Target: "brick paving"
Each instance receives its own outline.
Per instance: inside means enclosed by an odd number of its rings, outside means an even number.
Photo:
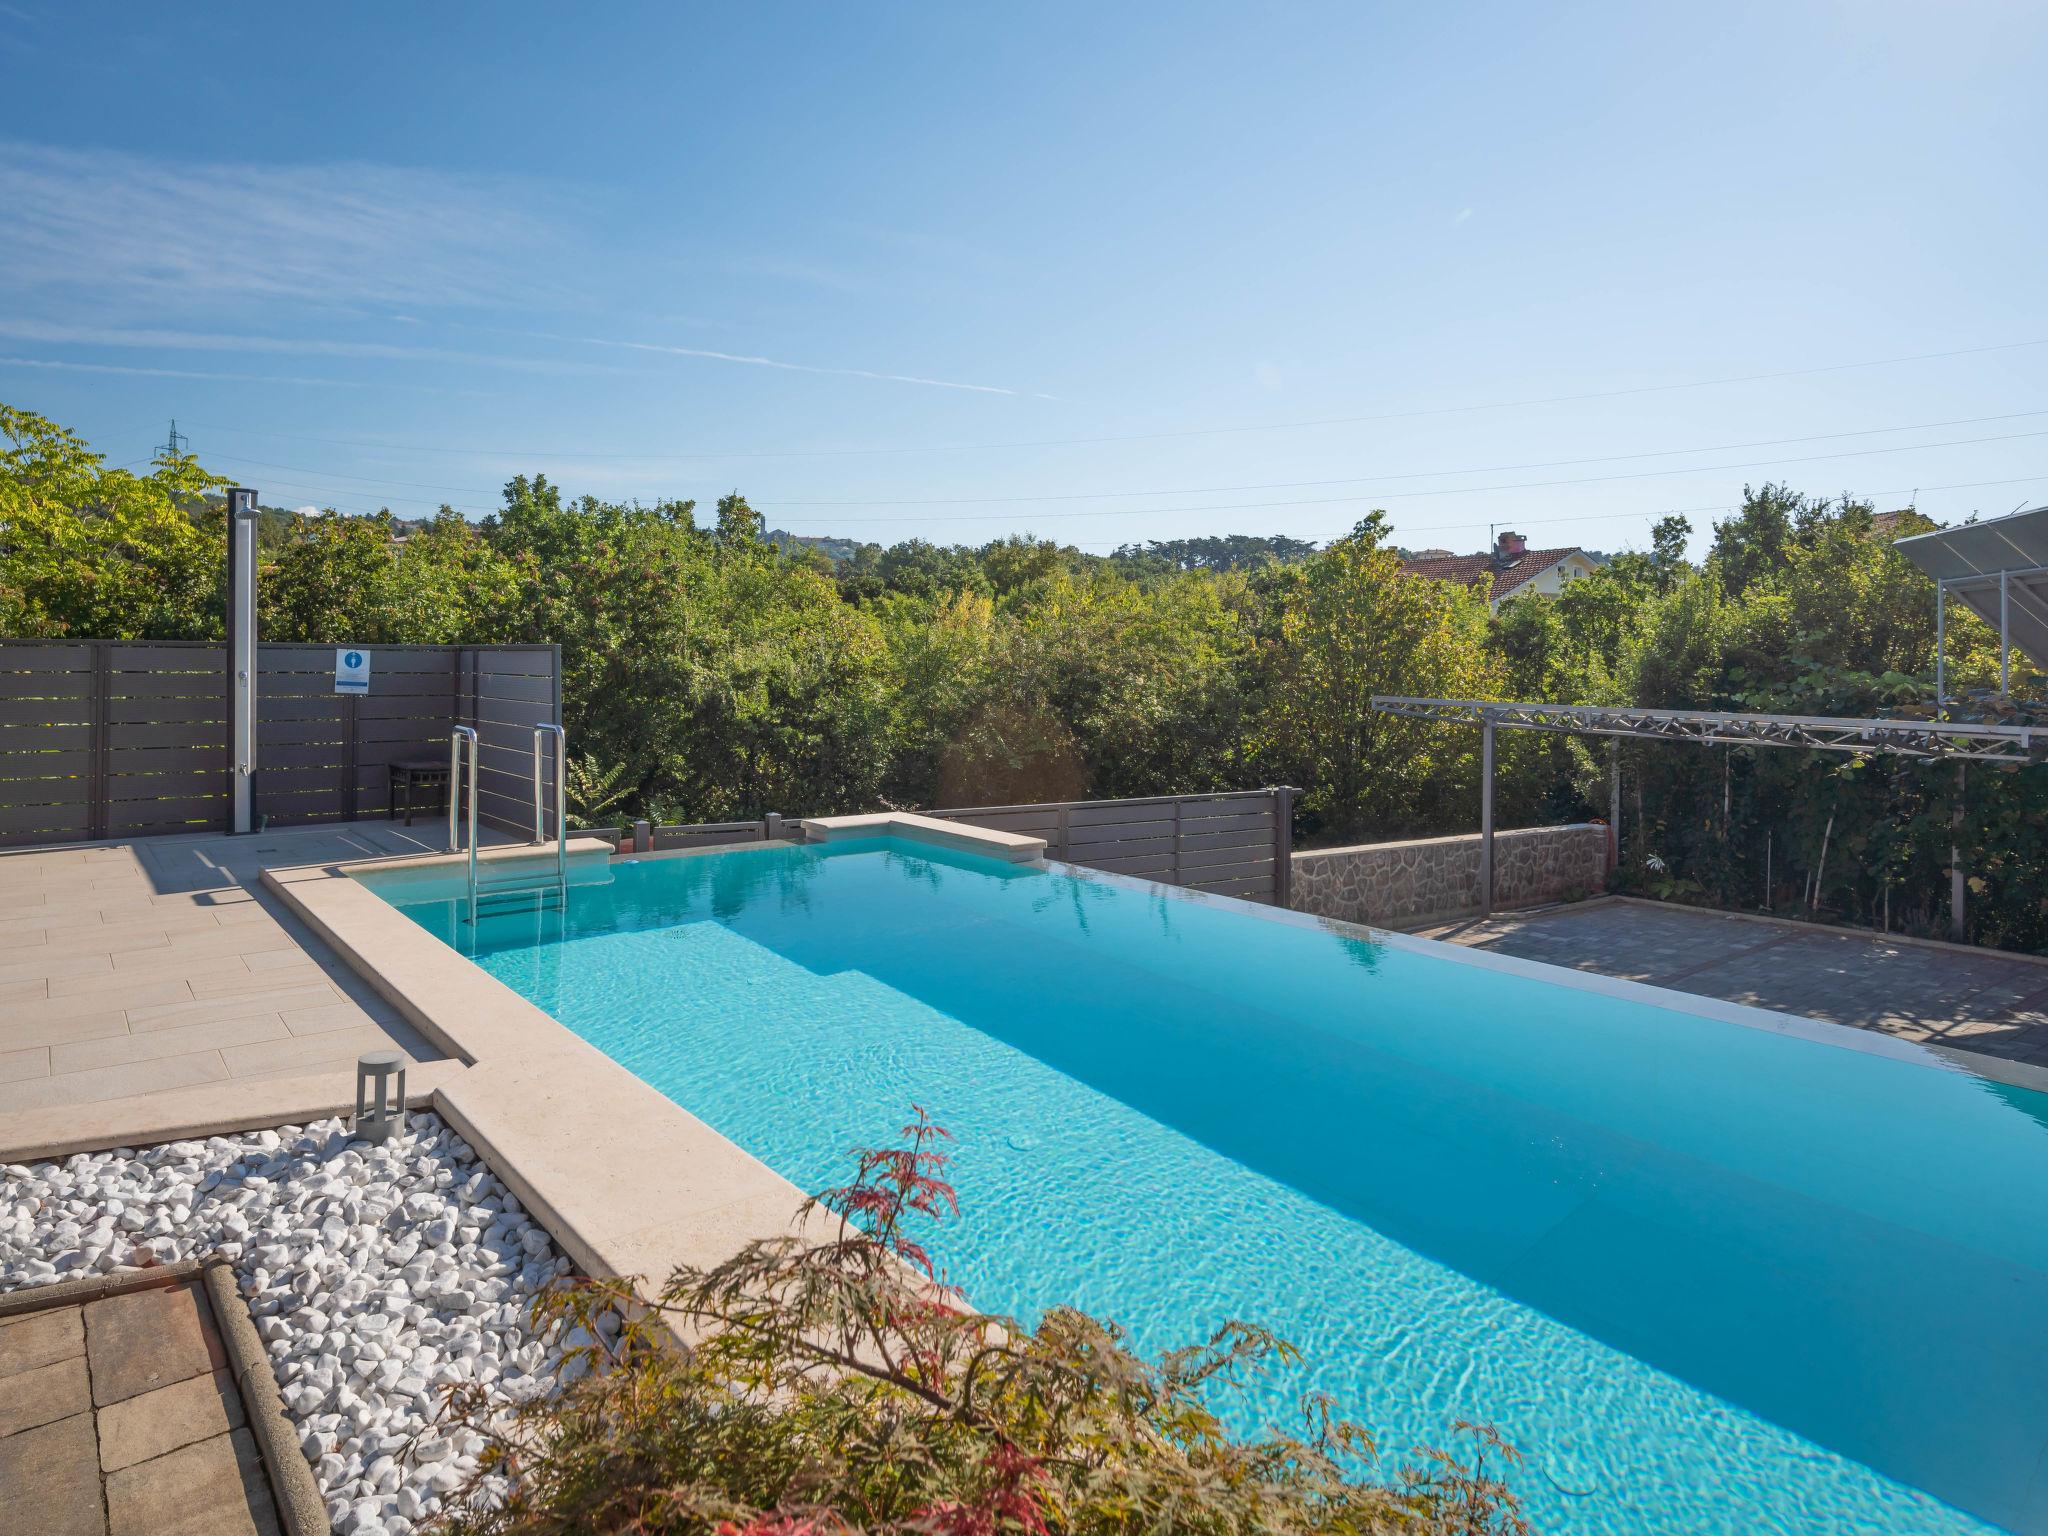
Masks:
[[[273,1536],[280,1530],[271,1491],[202,1286],[195,1278],[0,1319],[0,1531],[1,1536]]]
[[[2032,1066],[2048,1066],[2048,963],[1998,952],[1913,944],[1873,934],[1843,933],[1815,925],[1752,919],[1685,907],[1600,901],[1422,928],[1420,935],[1567,967],[1986,1054]]]

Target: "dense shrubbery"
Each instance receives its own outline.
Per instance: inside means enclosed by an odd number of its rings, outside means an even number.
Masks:
[[[479,1390],[455,1396],[449,1409],[488,1441],[475,1494],[498,1487],[447,1522],[457,1536],[539,1536],[567,1532],[629,1531],[655,1536],[843,1536],[881,1532],[941,1536],[1136,1536],[1160,1531],[1215,1536],[1514,1536],[1527,1530],[1498,1474],[1516,1455],[1487,1429],[1455,1424],[1469,1450],[1433,1451],[1379,1483],[1372,1439],[1323,1398],[1306,1400],[1297,1430],[1240,1437],[1218,1416],[1242,1380],[1292,1352],[1257,1327],[1231,1322],[1205,1343],[1149,1361],[1133,1356],[1117,1328],[1072,1310],[1054,1310],[1035,1328],[973,1311],[944,1284],[908,1223],[955,1215],[939,1130],[920,1113],[899,1147],[862,1152],[854,1181],[805,1207],[803,1235],[754,1242],[715,1270],[679,1269],[645,1308],[627,1283],[594,1283],[552,1293],[539,1304],[542,1317],[582,1330],[565,1389],[510,1413]]]
[[[1374,691],[1866,715],[1923,709],[1931,693],[1933,605],[1930,585],[1870,529],[1870,508],[1763,487],[1716,530],[1708,559],[1688,564],[1684,523],[1666,518],[1647,552],[1626,554],[1553,600],[1511,602],[1496,619],[1472,591],[1403,577],[1379,513],[1320,551],[1283,539],[1180,540],[1102,557],[1016,537],[977,548],[859,546],[841,563],[772,541],[737,494],[702,528],[692,504],[611,505],[519,477],[495,518],[473,524],[449,510],[419,526],[331,513],[281,522],[266,544],[262,624],[279,641],[560,641],[567,723],[575,750],[621,772],[623,812],[679,820],[1295,783],[1303,789],[1298,833],[1317,842],[1471,829],[1476,820],[1476,735],[1372,715]],[[1944,924],[1955,771],[1796,753],[1631,745],[1625,752],[1625,878],[1641,890],[1933,931]],[[221,483],[188,458],[165,459],[146,477],[105,469],[80,440],[36,416],[0,407],[0,632],[18,635],[205,637],[220,628],[219,516],[204,498]],[[2048,791],[2041,772],[1972,772],[1959,837],[1978,885],[1971,931],[1983,941],[2048,948]],[[1606,814],[1606,754],[1577,741],[1509,735],[1501,742],[1500,813],[1506,826]],[[1981,689],[1996,675],[1995,637],[1966,615],[1950,627],[1956,677]]]

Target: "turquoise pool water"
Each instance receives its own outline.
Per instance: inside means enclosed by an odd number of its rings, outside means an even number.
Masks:
[[[1871,1050],[1659,1008],[1414,941],[1367,942],[1296,917],[1061,868],[1020,868],[919,844],[879,840],[614,863],[556,913],[460,920],[448,886],[373,884],[409,915],[724,1134],[805,1188],[840,1179],[848,1146],[889,1138],[914,1099],[954,1132],[963,1216],[934,1246],[977,1304],[1027,1317],[1060,1300],[1121,1320],[1147,1349],[1191,1342],[1232,1315],[1261,1321],[1303,1348],[1303,1369],[1267,1385],[1246,1413],[1277,1419],[1303,1388],[1328,1389],[1374,1427],[1390,1463],[1466,1418],[1494,1421],[1529,1457],[1514,1483],[1537,1530],[1585,1534],[2048,1532],[2048,1097],[1938,1067],[1908,1047],[1870,1040]]]

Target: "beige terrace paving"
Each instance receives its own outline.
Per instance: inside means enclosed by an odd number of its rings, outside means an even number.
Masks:
[[[436,828],[360,822],[240,837],[193,836],[0,853],[0,1126],[13,1114],[156,1095],[213,1083],[352,1074],[355,1057],[368,1049],[397,1048],[417,1063],[443,1055],[259,885],[260,868],[433,851]]]

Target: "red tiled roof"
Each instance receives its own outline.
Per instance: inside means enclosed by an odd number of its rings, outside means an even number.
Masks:
[[[1467,587],[1491,577],[1490,600],[1496,602],[1530,580],[1572,555],[1584,553],[1578,546],[1527,550],[1506,564],[1498,563],[1492,553],[1407,560],[1402,563],[1402,574],[1456,582]]]

